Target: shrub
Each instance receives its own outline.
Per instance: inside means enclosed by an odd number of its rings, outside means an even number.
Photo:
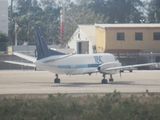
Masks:
[[[16,98],[8,98],[0,99],[0,119],[4,120],[13,119],[17,119],[15,120],[22,119],[28,119],[49,120],[89,120],[87,119],[96,120],[123,120],[140,120],[145,119],[150,120],[154,119],[155,120],[159,120],[160,118],[160,98],[158,94],[150,95],[145,96],[145,95],[138,96],[134,95],[128,96],[122,95],[118,92],[114,91],[113,93],[108,93],[103,96],[94,95],[80,96],[70,96],[66,94],[49,95],[48,98],[34,98],[30,99]]]

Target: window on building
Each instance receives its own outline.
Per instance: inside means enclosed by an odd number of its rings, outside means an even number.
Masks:
[[[117,40],[124,40],[124,33],[117,33]]]
[[[78,38],[80,38],[80,33],[78,33]]]
[[[135,40],[143,40],[143,33],[139,32],[141,33],[135,33]]]
[[[154,40],[160,40],[160,32],[154,32],[153,34]]]

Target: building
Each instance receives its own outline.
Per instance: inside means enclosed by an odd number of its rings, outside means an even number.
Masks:
[[[91,54],[96,52],[95,49],[95,26],[93,25],[78,25],[78,28],[77,29],[72,36],[69,41],[67,45],[69,48],[73,48],[77,54]]]
[[[8,35],[8,1],[6,0],[0,0],[0,32],[4,33]]]
[[[160,62],[160,24],[95,24],[96,30],[96,48],[97,52],[107,52],[112,53],[118,56],[119,57],[126,59],[127,62],[128,58],[136,58],[131,60],[138,61],[136,60],[143,57],[147,62],[152,62],[157,61],[155,62]]]

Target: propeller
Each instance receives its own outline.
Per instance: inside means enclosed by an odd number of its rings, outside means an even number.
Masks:
[[[119,70],[120,76],[121,77],[122,70]]]

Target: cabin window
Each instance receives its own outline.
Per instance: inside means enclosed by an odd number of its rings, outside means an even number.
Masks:
[[[135,40],[143,40],[143,33],[139,32],[140,33],[135,33]]]
[[[124,40],[125,38],[124,37],[124,33],[117,33],[117,40]]]
[[[156,40],[160,40],[160,32],[154,32],[153,35],[153,39]]]

